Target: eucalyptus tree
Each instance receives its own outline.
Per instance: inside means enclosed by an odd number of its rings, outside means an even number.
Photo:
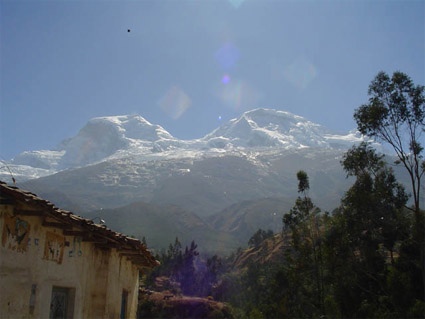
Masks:
[[[384,72],[379,72],[370,84],[368,92],[370,102],[361,106],[354,112],[354,118],[361,133],[388,144],[392,147],[399,159],[395,162],[404,166],[410,178],[413,196],[415,219],[415,225],[413,233],[414,243],[419,251],[422,272],[423,294],[425,300],[425,229],[424,214],[420,208],[421,180],[425,172],[425,164],[423,157],[422,135],[425,130],[425,86],[415,85],[409,76],[401,72],[394,72],[391,77]]]
[[[425,103],[424,86],[414,84],[409,76],[401,72],[394,72],[391,78],[386,72],[379,72],[370,84],[368,92],[369,97],[369,103],[363,105],[356,109],[354,116],[359,131],[363,134],[390,145],[395,152],[398,158],[397,164],[402,164],[407,171],[409,175],[413,193],[414,209],[416,214],[420,214],[420,201],[421,179],[425,171],[425,166],[422,153],[424,149],[421,139],[425,126]]]
[[[292,209],[282,217],[285,230],[290,230],[292,241],[293,253],[287,256],[289,268],[287,272],[289,276],[289,285],[292,285],[292,307],[295,311],[290,315],[311,317],[325,315],[324,299],[325,295],[323,254],[322,250],[323,224],[323,215],[318,207],[315,206],[308,194],[310,188],[309,179],[307,173],[301,170],[297,172],[298,186],[298,196]]]
[[[386,274],[388,270],[396,267],[397,260],[394,256],[400,256],[399,246],[410,238],[408,227],[403,221],[406,214],[405,207],[408,197],[403,186],[396,180],[392,168],[388,167],[383,159],[369,143],[363,143],[354,146],[345,153],[341,163],[347,175],[355,178],[353,185],[349,188],[342,199],[340,208],[334,211],[330,226],[327,230],[325,241],[325,250],[326,266],[333,275],[332,284],[333,289],[332,294],[341,317],[376,317],[379,313],[383,317],[392,315],[396,312],[393,306],[383,300],[388,299],[390,294],[388,287]]]
[[[392,169],[386,166],[382,155],[378,155],[375,150],[367,143],[362,143],[357,146],[353,146],[350,150],[346,152],[341,163],[348,176],[354,176],[356,180],[352,187],[347,191],[342,201],[344,214],[348,224],[347,233],[353,235],[350,242],[354,243],[360,241],[373,246],[372,251],[378,251],[378,245],[383,244],[393,256],[394,247],[395,243],[405,237],[405,230],[401,227],[395,226],[400,220],[399,215],[403,210],[407,202],[408,197],[403,186],[396,179]]]

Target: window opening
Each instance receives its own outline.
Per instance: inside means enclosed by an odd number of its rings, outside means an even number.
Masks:
[[[122,292],[121,308],[120,319],[124,319],[127,318],[127,311],[128,295],[128,291],[124,290]]]
[[[49,319],[72,319],[73,315],[74,305],[75,289],[62,287],[52,286],[52,292],[50,308],[50,314]]]

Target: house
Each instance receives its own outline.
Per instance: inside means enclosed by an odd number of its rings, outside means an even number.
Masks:
[[[24,190],[0,182],[0,230],[1,234],[0,257],[0,318],[135,318],[137,310],[140,271],[155,267],[158,263],[145,246],[138,240],[113,231],[102,225],[55,207],[52,203]]]

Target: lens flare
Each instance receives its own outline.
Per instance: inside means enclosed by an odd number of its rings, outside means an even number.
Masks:
[[[231,43],[225,43],[221,48],[217,50],[215,54],[215,58],[218,63],[221,67],[221,68],[225,70],[229,70],[235,67],[238,61],[240,56],[239,51],[237,47]]]
[[[159,105],[164,112],[169,116],[175,120],[181,117],[187,110],[191,105],[191,100],[189,96],[181,89],[177,86],[172,86],[158,102]]]
[[[229,75],[225,74],[222,78],[221,82],[224,84],[228,84],[229,83],[231,79]]]
[[[259,92],[246,82],[239,80],[233,80],[226,85],[222,86],[217,90],[217,94],[220,100],[226,105],[231,108],[235,110],[248,109],[258,107],[258,102],[261,96]]]

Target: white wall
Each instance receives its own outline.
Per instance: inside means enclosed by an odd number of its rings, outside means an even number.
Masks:
[[[65,287],[73,289],[75,296],[73,318],[119,318],[121,307],[121,296],[124,289],[128,292],[127,318],[135,318],[137,309],[138,277],[138,268],[125,258],[120,256],[116,249],[102,250],[95,248],[93,243],[81,241],[81,237],[64,236],[61,229],[42,226],[41,217],[33,216],[18,216],[11,218],[14,210],[11,206],[0,205],[0,230],[1,234],[0,253],[0,318],[49,318],[51,295],[53,286]],[[34,308],[30,308],[31,291],[32,285],[36,285]]]

